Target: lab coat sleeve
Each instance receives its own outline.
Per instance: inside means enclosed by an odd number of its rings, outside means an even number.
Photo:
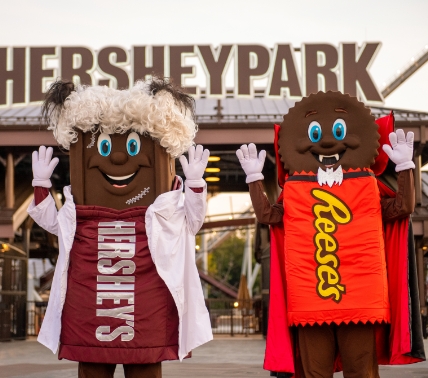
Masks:
[[[185,196],[184,207],[187,227],[191,235],[196,235],[202,226],[204,221],[205,216],[207,207],[206,196],[207,198],[207,187],[206,183],[204,184],[203,191],[199,193],[194,192],[187,184],[185,181]]]
[[[36,206],[34,199],[30,204],[27,210],[29,215],[31,216],[38,225],[47,231],[57,236],[58,236],[58,214],[53,197],[49,194],[43,201]]]

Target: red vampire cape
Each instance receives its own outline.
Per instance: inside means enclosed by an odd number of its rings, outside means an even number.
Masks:
[[[425,360],[425,354],[423,344],[421,320],[419,310],[419,301],[416,271],[416,262],[413,241],[413,235],[409,218],[405,218],[390,222],[384,222],[385,255],[387,264],[388,285],[391,314],[391,324],[376,324],[376,338],[378,363],[395,365],[415,363]],[[273,372],[284,372],[299,375],[297,367],[300,363],[299,352],[294,333],[295,329],[287,325],[286,283],[284,269],[284,254],[279,252],[284,251],[284,228],[282,223],[271,227],[270,295],[268,329],[264,368]],[[378,120],[380,134],[384,137],[392,131],[393,123],[393,114]],[[376,161],[378,165],[374,168],[375,174],[380,174],[385,170],[387,161],[381,153]],[[384,184],[378,181],[379,190],[382,197],[394,197],[395,193]],[[282,187],[287,177],[287,173],[283,171],[282,164],[278,164],[279,185]],[[340,354],[336,359],[335,370],[340,371],[342,366]],[[275,124],[275,147],[277,145],[279,126]],[[282,192],[277,203],[283,203]],[[276,147],[277,162],[280,161]],[[385,141],[381,138],[381,145]]]

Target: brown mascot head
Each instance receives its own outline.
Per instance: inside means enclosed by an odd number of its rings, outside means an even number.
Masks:
[[[296,103],[284,117],[279,134],[278,144],[280,158],[286,172],[291,175],[295,173],[316,173],[320,167],[323,171],[329,168],[337,169],[340,165],[343,170],[369,168],[374,162],[379,145],[378,141],[380,137],[377,131],[378,127],[368,108],[354,97],[337,92],[329,92],[325,93],[321,92],[311,95]]]
[[[170,190],[175,174],[174,159],[183,153],[192,145],[197,128],[194,122],[194,99],[163,79],[154,78],[147,82],[140,81],[128,90],[118,90],[103,86],[74,87],[73,83],[59,81],[53,84],[47,94],[43,110],[57,141],[64,149],[70,149],[70,175],[72,194],[77,205],[95,205],[118,209],[124,209],[134,206],[147,206],[153,203],[157,196]]]

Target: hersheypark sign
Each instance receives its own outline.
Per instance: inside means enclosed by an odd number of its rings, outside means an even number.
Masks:
[[[202,94],[208,97],[222,98],[231,93],[236,97],[252,97],[256,91],[267,97],[282,97],[298,98],[320,90],[337,90],[357,96],[368,102],[383,103],[383,98],[370,75],[369,69],[380,47],[381,43],[371,42],[359,46],[355,43],[342,43],[338,46],[324,43],[312,43],[304,44],[299,48],[295,48],[290,44],[277,44],[272,48],[257,44],[242,44],[213,46],[205,45],[133,46],[130,50],[117,46],[108,46],[97,51],[81,46],[53,47],[0,47],[0,106],[38,102],[43,100],[47,85],[58,77],[89,85],[106,85],[117,88],[126,88],[135,81],[153,73],[173,78],[175,82],[187,88],[188,92],[198,96]],[[197,76],[202,77],[203,85],[188,84]],[[232,78],[232,84],[226,82],[226,75]]]

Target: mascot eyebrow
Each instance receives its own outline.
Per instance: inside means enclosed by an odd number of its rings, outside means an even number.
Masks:
[[[319,113],[315,110],[311,110],[307,112],[305,116],[305,118],[311,115]]]
[[[335,108],[335,112],[349,113],[344,109],[344,108]]]

